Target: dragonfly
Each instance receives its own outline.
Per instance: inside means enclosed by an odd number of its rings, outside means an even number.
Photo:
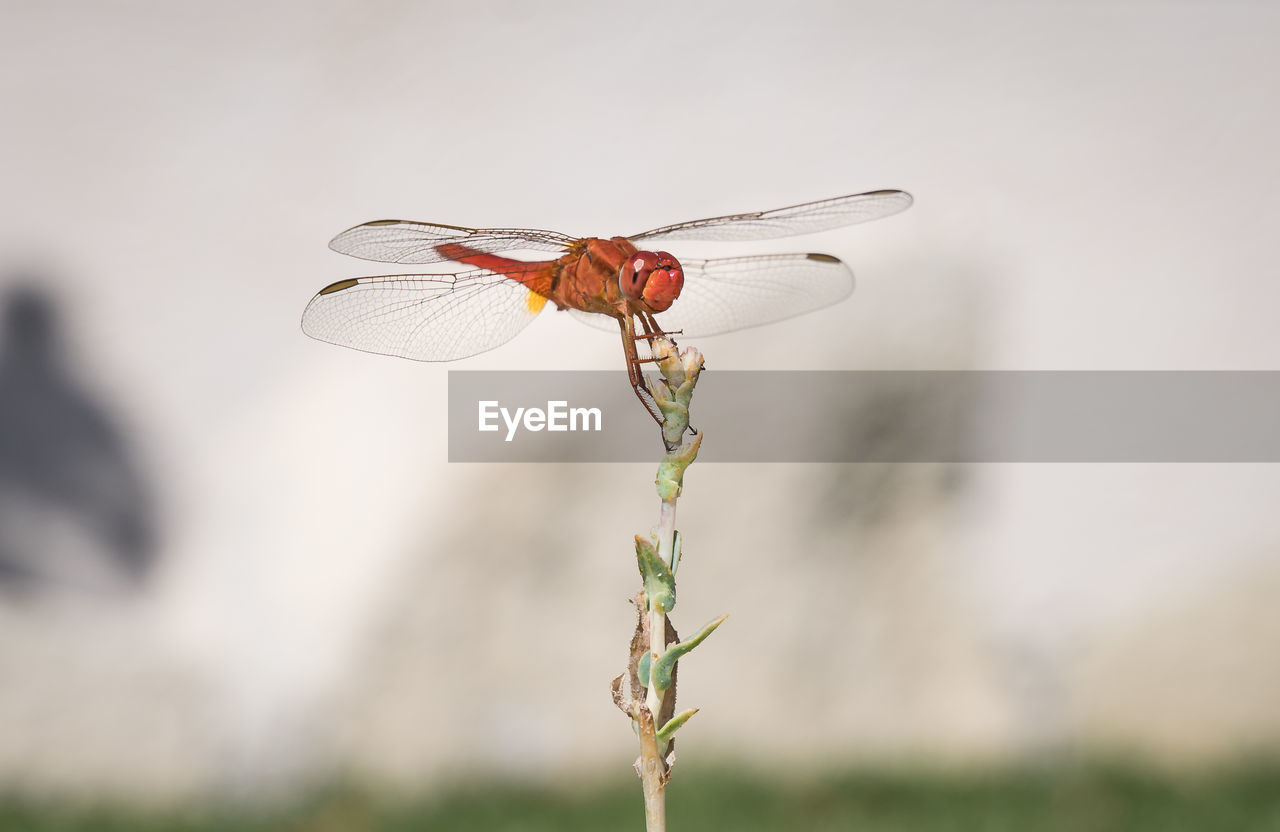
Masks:
[[[342,279],[321,289],[304,309],[302,331],[316,339],[364,351],[424,361],[451,361],[491,350],[513,339],[549,303],[589,324],[620,331],[630,385],[659,426],[664,421],[646,385],[642,364],[656,359],[641,356],[637,345],[661,338],[709,336],[779,321],[834,304],[851,295],[855,282],[850,268],[835,256],[817,253],[772,254],[711,259],[678,259],[653,244],[686,241],[731,242],[765,240],[819,232],[889,216],[909,208],[913,197],[901,190],[876,190],[764,211],[726,215],[668,225],[628,236],[576,237],[544,229],[478,228],[401,220],[376,220],[340,232],[328,245],[337,252],[372,261],[401,264],[449,264],[453,271],[435,274],[395,274]],[[511,256],[532,253],[533,260]]]

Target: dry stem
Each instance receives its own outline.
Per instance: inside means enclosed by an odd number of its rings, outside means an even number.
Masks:
[[[667,780],[666,765],[659,751],[654,718],[646,706],[637,707],[638,714],[637,718],[641,745],[640,772],[644,797],[647,832],[665,832],[665,788]]]

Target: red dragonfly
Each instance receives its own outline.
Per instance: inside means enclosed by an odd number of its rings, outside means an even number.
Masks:
[[[809,253],[767,255],[684,261],[649,246],[658,241],[738,241],[768,239],[817,232],[888,216],[909,208],[913,197],[900,190],[877,190],[761,212],[728,215],[680,223],[622,237],[574,237],[547,230],[499,228],[483,229],[398,220],[378,220],[347,229],[329,242],[333,250],[367,260],[406,264],[448,262],[473,267],[457,273],[371,276],[341,280],[322,289],[305,308],[301,327],[312,338],[365,351],[425,361],[456,360],[490,350],[510,340],[543,309],[548,300],[589,324],[620,329],[631,385],[656,421],[662,422],[645,385],[637,343],[670,334],[711,335],[778,321],[833,304],[849,296],[855,283],[850,269],[833,255]],[[555,252],[555,259],[517,260],[498,252]]]

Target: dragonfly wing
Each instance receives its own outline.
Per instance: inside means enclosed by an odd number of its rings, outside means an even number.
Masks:
[[[532,320],[545,304],[545,298],[509,277],[480,269],[454,274],[428,275],[389,275],[342,280],[321,290],[307,306],[302,318],[302,330],[312,338],[365,351],[425,361],[445,361],[468,357],[495,348],[511,339]]]
[[[568,307],[567,311],[571,317],[595,329],[612,332],[616,334],[619,330],[619,319],[605,314],[585,311]]]
[[[668,332],[682,331],[684,338],[709,336],[779,321],[834,304],[848,297],[854,289],[854,277],[847,265],[832,256],[821,254],[780,254],[704,260],[681,260],[686,278],[681,293],[670,309],[656,315],[657,322]],[[617,332],[617,320],[605,315],[569,309],[573,317],[594,328]]]
[[[854,289],[854,277],[848,266],[835,257],[822,254],[782,254],[705,260],[682,261],[686,280],[680,295],[669,310],[655,315],[659,325],[666,331],[682,331],[685,337],[709,336],[780,321],[834,304],[848,297]]]
[[[879,190],[796,205],[770,211],[730,215],[686,222],[655,229],[628,237],[635,243],[665,240],[738,241],[770,239],[817,232],[885,217],[903,211],[913,203],[910,194],[897,190]]]
[[[400,220],[380,220],[356,226],[337,235],[329,244],[334,251],[367,260],[409,264],[420,264],[447,261],[451,258],[440,253],[439,248],[448,245],[462,245],[474,251],[489,253],[514,250],[549,251],[563,252],[575,239],[556,232],[534,229],[477,229]]]

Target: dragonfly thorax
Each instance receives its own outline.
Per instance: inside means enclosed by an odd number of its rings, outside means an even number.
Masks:
[[[633,300],[643,300],[654,313],[667,310],[679,295],[683,284],[683,270],[678,261],[668,252],[635,251],[622,265],[619,272],[619,286],[625,296]]]

